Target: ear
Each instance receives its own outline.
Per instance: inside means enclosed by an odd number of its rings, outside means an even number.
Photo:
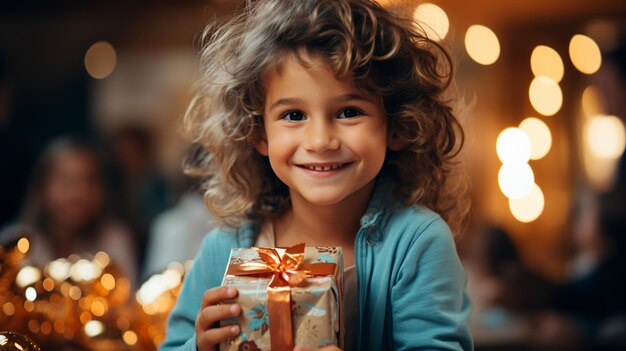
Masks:
[[[400,139],[396,133],[391,133],[388,137],[387,142],[387,146],[390,150],[395,151],[399,151],[403,149],[406,145],[406,142],[405,142],[401,140]]]
[[[262,155],[267,157],[268,155],[268,144],[265,135],[264,135],[256,141],[255,146],[256,150]]]
[[[262,155],[268,157],[268,146],[267,137],[263,125],[263,119],[261,118],[260,122],[258,121],[253,124],[255,130],[251,136],[252,142],[257,151]]]

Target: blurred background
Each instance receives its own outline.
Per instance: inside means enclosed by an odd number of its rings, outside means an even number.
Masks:
[[[131,1],[30,1],[5,1],[0,4],[0,246],[0,330],[17,331],[44,345],[70,350],[114,349],[153,350],[163,338],[164,322],[189,262],[205,233],[210,229],[210,218],[193,183],[181,173],[182,158],[191,151],[178,134],[179,121],[189,101],[198,72],[197,59],[202,32],[207,23],[233,15],[240,0]],[[456,87],[464,102],[457,108],[467,135],[461,159],[471,182],[472,213],[469,228],[459,235],[458,248],[469,274],[468,289],[475,303],[472,325],[477,350],[520,349],[625,349],[626,299],[624,158],[626,105],[626,4],[623,0],[457,1],[379,0],[381,4],[424,22],[426,30],[450,49],[456,61]]]

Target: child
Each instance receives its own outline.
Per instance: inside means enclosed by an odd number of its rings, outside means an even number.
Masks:
[[[126,275],[134,282],[137,270],[134,260],[134,245],[131,233],[123,223],[113,217],[111,209],[104,162],[97,147],[84,139],[75,137],[59,137],[50,143],[45,149],[35,165],[23,211],[19,223],[0,232],[0,240],[27,234],[33,245],[28,258],[32,263],[42,266],[54,259],[75,254],[95,254],[99,251],[104,251],[110,255],[113,261],[120,265]]]
[[[413,22],[396,17],[369,0],[269,0],[256,2],[214,34],[203,51],[204,85],[192,104],[183,124],[192,141],[203,144],[211,156],[195,164],[195,174],[207,176],[205,199],[210,210],[222,226],[209,234],[205,239],[169,319],[168,333],[161,350],[215,350],[221,341],[240,334],[240,327],[219,327],[219,321],[242,313],[239,305],[219,303],[238,294],[235,288],[219,287],[231,248],[254,246],[289,246],[302,241],[309,246],[335,245],[344,247],[345,270],[345,350],[422,349],[472,349],[472,342],[467,326],[470,308],[464,289],[465,278],[448,225],[434,211],[452,219],[453,200],[445,190],[452,157],[457,153],[462,128],[440,97],[450,82],[450,59],[441,46],[417,32]]]

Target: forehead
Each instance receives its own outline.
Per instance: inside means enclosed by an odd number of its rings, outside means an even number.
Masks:
[[[65,150],[54,156],[51,167],[52,171],[77,171],[92,170],[97,168],[97,162],[94,155],[87,151],[81,150]]]
[[[275,54],[270,63],[266,68],[263,75],[263,79],[265,83],[274,77],[283,75],[288,68],[298,67],[301,69],[324,69],[334,72],[329,60],[320,54],[314,54],[305,49],[298,49],[289,51],[285,50]]]
[[[358,93],[375,99],[375,95],[359,87],[349,75],[342,76],[337,73],[329,59],[326,58],[319,54],[310,54],[303,51],[296,52],[290,52],[279,55],[265,71],[263,77],[263,84],[265,88],[265,92],[266,102],[278,93],[282,94],[286,93],[293,94],[305,94],[316,88],[323,88],[323,92],[331,94],[334,93]]]

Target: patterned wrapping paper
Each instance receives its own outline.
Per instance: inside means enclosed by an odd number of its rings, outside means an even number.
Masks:
[[[343,280],[343,266],[342,251],[340,247],[305,247],[303,263],[307,264],[328,262],[337,264],[334,276],[316,276],[306,278],[303,283],[291,287],[291,313],[293,338],[296,345],[301,345],[307,348],[314,349],[331,344],[342,346],[343,342],[343,331],[341,311]],[[220,344],[220,350],[271,350],[270,327],[267,303],[267,288],[272,276],[237,276],[225,274],[222,286],[235,286],[238,290],[238,297],[232,300],[224,301],[224,303],[239,303],[242,309],[241,314],[237,317],[221,321],[221,326],[239,324],[242,331],[238,337],[230,339]],[[232,249],[230,255],[229,266],[249,262],[263,262],[257,251],[253,249]]]

